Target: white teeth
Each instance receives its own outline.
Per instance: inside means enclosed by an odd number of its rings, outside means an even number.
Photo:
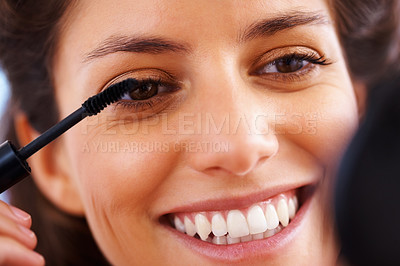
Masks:
[[[267,229],[267,224],[264,213],[260,206],[256,205],[255,205],[248,211],[247,218],[250,234],[256,234],[265,232]]]
[[[188,234],[190,236],[194,236],[196,233],[196,228],[195,226],[189,218],[185,216],[184,221],[185,228],[186,230],[186,234]]]
[[[223,245],[227,244],[227,237],[225,236],[215,236],[212,241],[212,243],[219,245]]]
[[[273,228],[272,230],[268,230],[263,234],[264,238],[267,238],[273,236],[275,233]]]
[[[285,196],[277,196],[277,198],[258,203],[244,210],[214,211],[209,213],[203,212],[192,213],[178,217],[177,215],[169,217],[169,221],[174,224],[177,230],[193,237],[197,234],[199,238],[203,241],[219,245],[226,245],[264,239],[272,236],[278,233],[289,224],[289,221],[293,220],[296,214],[298,206],[298,201],[296,196],[288,197],[288,200]],[[207,218],[212,216],[211,221]],[[194,222],[190,219],[194,217]],[[247,213],[246,217],[243,213]]]
[[[227,225],[224,218],[223,217],[219,212],[212,217],[211,225],[213,234],[216,236],[223,236],[227,234]]]
[[[293,201],[291,197],[288,202],[288,206],[289,216],[290,219],[293,219],[296,213],[296,210],[294,201]]]
[[[241,243],[252,241],[252,236],[250,235],[246,235],[248,236],[240,237],[240,242],[243,242]]]
[[[277,226],[276,228],[271,230],[267,230],[264,234],[264,238],[267,238],[272,236],[281,231],[282,227],[281,226]]]
[[[174,223],[177,230],[183,233],[185,233],[185,226],[177,216],[175,216],[174,219]]]
[[[258,233],[260,234],[253,234],[252,236],[253,240],[257,240],[262,239],[264,238],[264,234],[262,233]]]
[[[206,240],[211,232],[211,225],[208,220],[207,217],[202,214],[197,214],[195,217],[195,222],[196,230],[198,234],[202,240]]]
[[[279,219],[274,206],[272,204],[268,204],[266,208],[265,217],[266,217],[267,225],[268,229],[275,229],[279,224]]]
[[[240,243],[240,239],[239,237],[235,238],[233,238],[228,234],[226,238],[227,238],[227,243],[230,244]]]
[[[275,234],[281,231],[282,230],[282,226],[278,226],[278,227],[274,229],[274,234]]]
[[[298,200],[296,196],[294,196],[293,199],[296,211],[298,208]]]
[[[277,213],[279,218],[279,220],[284,227],[285,227],[288,225],[289,221],[289,215],[288,206],[285,199],[280,199],[278,203],[277,209]]]
[[[230,236],[234,238],[240,237],[244,236],[249,235],[249,230],[245,216],[243,215],[241,211],[237,210],[232,210],[228,212],[227,221],[227,228]]]

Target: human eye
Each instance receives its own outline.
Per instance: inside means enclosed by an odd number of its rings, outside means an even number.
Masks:
[[[137,85],[122,97],[121,100],[116,103],[116,108],[121,108],[139,114],[143,117],[155,114],[166,108],[174,99],[174,93],[180,90],[182,86],[182,82],[177,81],[177,79],[164,71],[156,69],[140,69],[123,74],[114,79],[109,85],[117,84],[127,79],[132,78],[138,81]]]
[[[319,56],[314,53],[308,54],[299,54],[293,53],[284,56],[280,58],[276,59],[262,68],[259,72],[260,74],[267,73],[280,73],[285,74],[294,73],[300,71],[305,68],[310,64],[315,64],[324,65],[328,64],[324,56]]]
[[[266,80],[277,82],[283,82],[286,84],[290,82],[301,82],[311,78],[319,66],[324,66],[332,64],[331,60],[309,48],[291,48],[287,49],[277,49],[261,56],[257,61],[255,69],[251,73],[252,76],[256,76]]]

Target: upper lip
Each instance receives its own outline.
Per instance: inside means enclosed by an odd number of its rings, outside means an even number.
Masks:
[[[255,203],[260,202],[277,195],[285,192],[301,188],[308,185],[313,185],[309,182],[301,182],[278,186],[273,187],[269,187],[266,189],[242,195],[238,195],[226,197],[219,197],[202,201],[198,201],[185,205],[175,207],[168,210],[160,216],[168,214],[184,212],[216,211],[225,210],[240,209],[248,207]]]

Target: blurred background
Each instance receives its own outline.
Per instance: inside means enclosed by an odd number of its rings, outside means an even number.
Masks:
[[[8,85],[5,77],[0,67],[0,116],[1,116],[3,112],[6,105],[6,102],[9,96],[8,87]]]
[[[9,97],[8,83],[4,74],[0,67],[0,117],[2,117],[4,111],[6,106],[7,101]],[[4,193],[2,194],[0,194],[0,200],[6,200],[6,194]],[[3,140],[0,140],[0,142],[1,144]],[[1,128],[1,124],[0,126]]]

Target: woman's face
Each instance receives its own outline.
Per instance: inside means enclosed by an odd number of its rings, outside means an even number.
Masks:
[[[54,60],[56,95],[62,118],[70,113],[86,99],[110,85],[131,77],[142,81],[138,87],[118,104],[107,108],[99,115],[85,120],[66,133],[61,142],[68,160],[69,176],[76,186],[87,218],[94,236],[103,252],[112,264],[176,265],[232,264],[311,265],[325,265],[336,256],[333,236],[327,219],[322,213],[324,184],[328,184],[344,146],[358,123],[357,99],[348,72],[327,3],[321,0],[271,1],[208,1],[123,0],[117,1],[81,1],[67,13]]]

